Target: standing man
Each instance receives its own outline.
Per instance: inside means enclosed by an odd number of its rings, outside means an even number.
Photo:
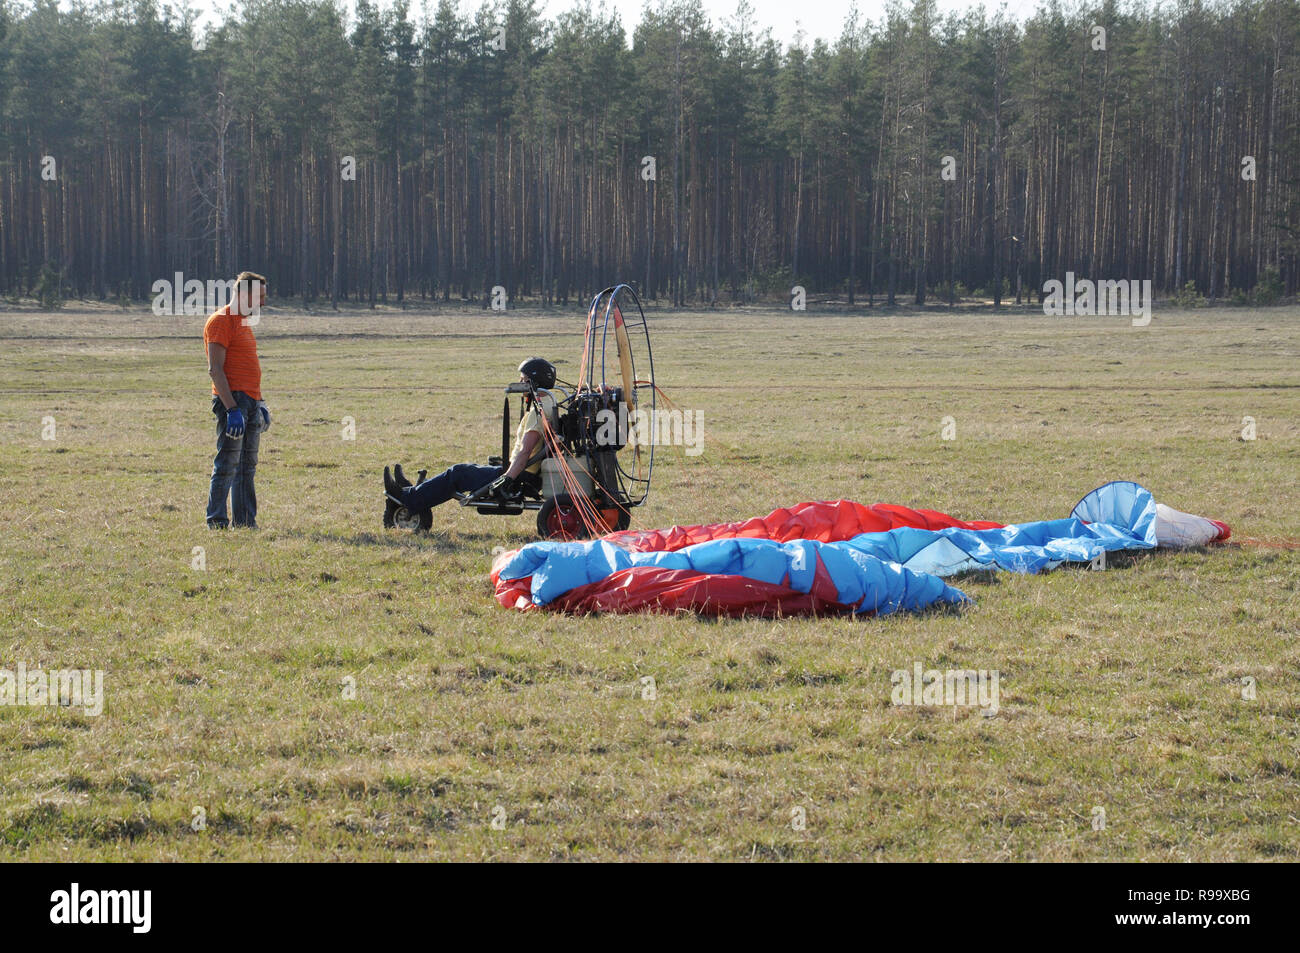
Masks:
[[[207,318],[204,328],[204,342],[213,391],[212,411],[216,418],[217,452],[214,460],[206,518],[209,529],[224,529],[232,524],[227,517],[227,496],[230,496],[234,527],[256,528],[257,505],[254,484],[261,435],[270,425],[270,416],[260,392],[261,372],[252,328],[260,319],[260,309],[266,302],[266,278],[246,270],[236,277],[230,302]]]

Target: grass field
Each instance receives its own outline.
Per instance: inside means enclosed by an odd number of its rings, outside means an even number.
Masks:
[[[71,306],[58,314],[0,311],[0,667],[104,669],[106,704],[99,718],[74,709],[0,706],[0,857],[7,859],[445,859],[1300,860],[1300,551],[1257,544],[1123,558],[1102,573],[1067,568],[1042,576],[971,574],[956,583],[977,601],[963,612],[861,619],[711,620],[688,615],[576,618],[502,610],[487,580],[493,549],[532,539],[532,517],[490,518],[443,506],[428,537],[380,529],[382,465],[436,468],[498,452],[501,391],[521,357],[543,353],[571,372],[581,351],[582,312],[309,314],[271,307],[258,328],[266,395],[276,421],[261,443],[259,530],[209,534],[202,521],[213,442],[199,319]],[[1160,311],[1145,329],[1124,319],[942,312],[819,316],[812,310],[650,314],[660,384],[678,405],[704,414],[703,454],[661,453],[652,494],[633,526],[741,519],[809,498],[887,501],[1006,522],[1065,516],[1080,496],[1110,478],[1138,479],[1169,505],[1230,522],[1236,539],[1300,540],[1300,309]],[[923,667],[999,670],[1001,712],[891,706],[891,671]],[[942,418],[953,417],[957,439],[941,440]],[[1254,418],[1257,440],[1242,440],[1245,416]]]

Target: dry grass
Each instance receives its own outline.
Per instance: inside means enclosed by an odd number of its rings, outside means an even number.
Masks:
[[[106,669],[107,709],[96,719],[68,710],[0,707],[0,857],[30,859],[1239,859],[1299,858],[1300,553],[1250,547],[1139,556],[1102,573],[972,576],[959,583],[978,603],[967,612],[872,619],[704,620],[692,616],[571,618],[501,610],[486,580],[492,549],[530,539],[530,517],[495,519],[444,506],[428,538],[381,531],[379,468],[392,461],[435,467],[498,452],[500,391],[520,357],[538,352],[577,362],[582,313],[268,313],[258,334],[275,425],[263,441],[260,532],[209,535],[202,526],[212,434],[199,336],[201,322],[104,309],[0,313],[0,579],[4,580],[0,664]],[[1160,312],[1146,330],[1119,319],[935,313],[857,316],[762,312],[651,314],[661,384],[679,405],[704,412],[703,456],[664,455],[639,526],[742,518],[806,498],[889,501],[1008,521],[1064,516],[1078,497],[1109,478],[1136,478],[1173,506],[1230,521],[1238,536],[1299,539],[1300,310]],[[1002,713],[891,707],[890,672],[913,665],[999,670]],[[1257,419],[1258,440],[1239,440],[1244,415]],[[942,417],[956,419],[957,440],[939,440]],[[1258,699],[1242,700],[1241,677],[1257,679]],[[339,439],[344,416],[356,419],[356,442]],[[42,417],[56,418],[57,440],[41,440]],[[206,571],[191,569],[194,546],[206,547]],[[643,700],[641,677],[655,678],[658,699]],[[190,829],[195,806],[207,813],[206,831]],[[1093,807],[1106,809],[1106,830],[1092,830]],[[790,825],[796,807],[807,811],[807,831]],[[350,675],[359,698],[342,698]]]

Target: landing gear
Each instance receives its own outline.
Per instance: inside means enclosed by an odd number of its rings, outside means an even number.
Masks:
[[[561,494],[544,500],[538,513],[537,528],[539,535],[546,539],[563,540],[574,540],[590,538],[591,533],[569,494]],[[626,530],[630,524],[630,514],[627,508],[608,501],[596,502],[596,514],[606,533]]]
[[[428,509],[418,511],[396,503],[391,500],[386,500],[386,507],[383,523],[384,527],[426,532],[430,530],[432,525],[432,511]]]
[[[387,467],[385,471],[386,492],[383,525],[386,529],[396,528],[414,531],[430,531],[432,524],[432,511],[427,509],[417,511],[399,502],[394,496],[397,489],[404,489],[412,485],[403,472],[400,464],[394,466],[393,480],[397,487],[389,486]],[[418,471],[417,483],[425,481],[427,470],[422,469]]]

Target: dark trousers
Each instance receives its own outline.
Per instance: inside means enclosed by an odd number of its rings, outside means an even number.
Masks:
[[[464,463],[455,465],[413,487],[407,488],[403,494],[408,506],[414,509],[428,509],[448,501],[457,493],[472,492],[494,481],[506,471],[501,467]]]
[[[257,503],[254,483],[260,444],[260,419],[255,400],[242,391],[233,391],[232,394],[245,419],[246,427],[243,437],[235,438],[226,437],[227,413],[219,398],[213,397],[212,411],[216,417],[217,446],[213,466],[206,516],[209,526],[222,527],[232,524],[227,517],[227,495],[230,499],[234,526],[256,528]]]

